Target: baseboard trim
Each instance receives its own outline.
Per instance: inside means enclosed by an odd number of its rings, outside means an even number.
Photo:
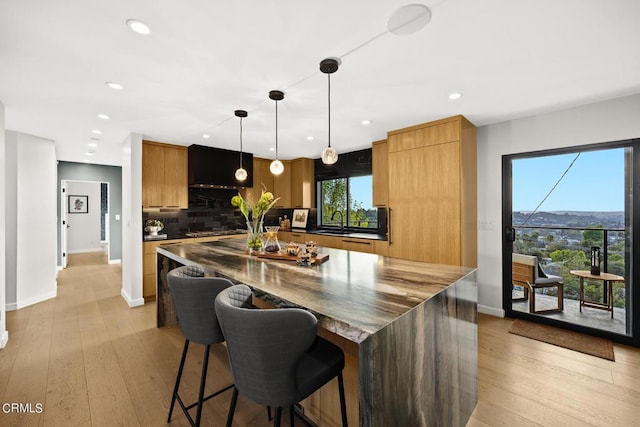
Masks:
[[[131,299],[129,295],[127,293],[123,287],[121,290],[121,295],[125,300],[130,308],[141,306],[145,304],[144,298],[140,298],[135,300]]]
[[[9,337],[8,331],[3,331],[0,335],[0,349],[5,348],[6,345],[8,341]]]
[[[505,317],[505,312],[503,309],[499,309],[492,307],[478,304],[477,308],[479,313],[481,313],[497,317]]]
[[[17,301],[15,305],[17,307],[13,310],[17,310],[51,299],[57,297],[57,288],[53,291],[42,295],[40,295],[21,301]]]
[[[13,311],[17,310],[17,303],[10,303],[5,305],[5,310],[8,311]]]
[[[67,251],[67,254],[78,254],[83,253],[100,252],[104,252],[104,249],[102,248],[90,248],[88,249],[80,249],[71,251]]]
[[[109,259],[108,264],[121,264],[121,259],[116,259],[112,260],[110,260]]]

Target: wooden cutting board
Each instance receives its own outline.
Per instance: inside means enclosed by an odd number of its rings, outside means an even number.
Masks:
[[[280,260],[297,262],[300,256],[296,255],[291,255],[284,253],[279,254],[275,253],[263,252],[265,253],[258,253],[254,255],[259,258]],[[325,253],[319,253],[315,258],[311,258],[311,263],[321,264],[329,259],[329,254]]]

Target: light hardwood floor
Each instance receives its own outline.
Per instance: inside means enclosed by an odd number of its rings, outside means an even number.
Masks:
[[[0,411],[0,426],[89,426],[164,426],[183,339],[177,327],[155,328],[155,303],[130,309],[120,296],[121,270],[119,265],[107,265],[103,255],[82,254],[71,257],[68,269],[58,273],[58,298],[6,314],[10,338],[7,348],[0,350],[0,403],[42,403],[42,414],[6,414]],[[479,315],[479,402],[468,426],[533,426],[638,425],[640,418],[640,349],[615,345],[616,363],[509,334],[511,320]],[[211,357],[208,389],[212,391],[231,382],[224,347],[216,346]],[[182,391],[187,400],[195,399],[202,357],[201,346],[193,345],[185,370]],[[266,410],[240,396],[234,426],[267,426]],[[228,392],[205,403],[203,413],[203,425],[224,426],[230,396]],[[176,408],[171,425],[182,426],[188,425],[180,410]]]

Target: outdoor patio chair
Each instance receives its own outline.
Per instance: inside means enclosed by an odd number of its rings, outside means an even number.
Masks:
[[[516,298],[512,301],[529,300],[529,313],[539,313],[563,311],[563,282],[561,277],[547,274],[542,269],[539,265],[537,257],[528,255],[512,253],[512,284],[523,288],[524,298]],[[558,300],[556,308],[540,310],[536,310],[536,304],[535,299],[536,293],[536,289],[549,288],[556,287]]]

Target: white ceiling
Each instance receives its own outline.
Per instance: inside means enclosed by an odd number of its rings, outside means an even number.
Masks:
[[[274,88],[285,91],[285,99],[279,103],[279,158],[318,157],[327,141],[327,78],[317,67],[324,57],[341,57],[342,65],[332,77],[332,144],[340,153],[370,146],[371,141],[385,138],[387,131],[461,113],[478,126],[640,92],[640,0],[422,0],[432,11],[432,21],[420,32],[403,37],[387,33],[387,19],[407,0],[239,0],[235,1],[115,0],[104,1],[58,0],[0,0],[0,99],[5,105],[6,128],[55,140],[58,160],[83,161],[94,129],[102,131],[92,163],[121,165],[120,144],[131,131],[143,134],[146,139],[189,145],[194,143],[238,150],[239,124],[232,111],[245,108],[250,114],[244,121],[244,149],[261,157],[272,157],[275,138],[275,105],[266,95]],[[124,23],[129,17],[145,21],[152,29],[146,37],[132,32]],[[106,80],[121,83],[126,88],[119,93],[105,86]],[[465,95],[460,100],[450,101],[447,94],[458,90]],[[108,122],[96,118],[98,112],[112,116]],[[362,119],[372,119],[372,125],[362,126]]]

